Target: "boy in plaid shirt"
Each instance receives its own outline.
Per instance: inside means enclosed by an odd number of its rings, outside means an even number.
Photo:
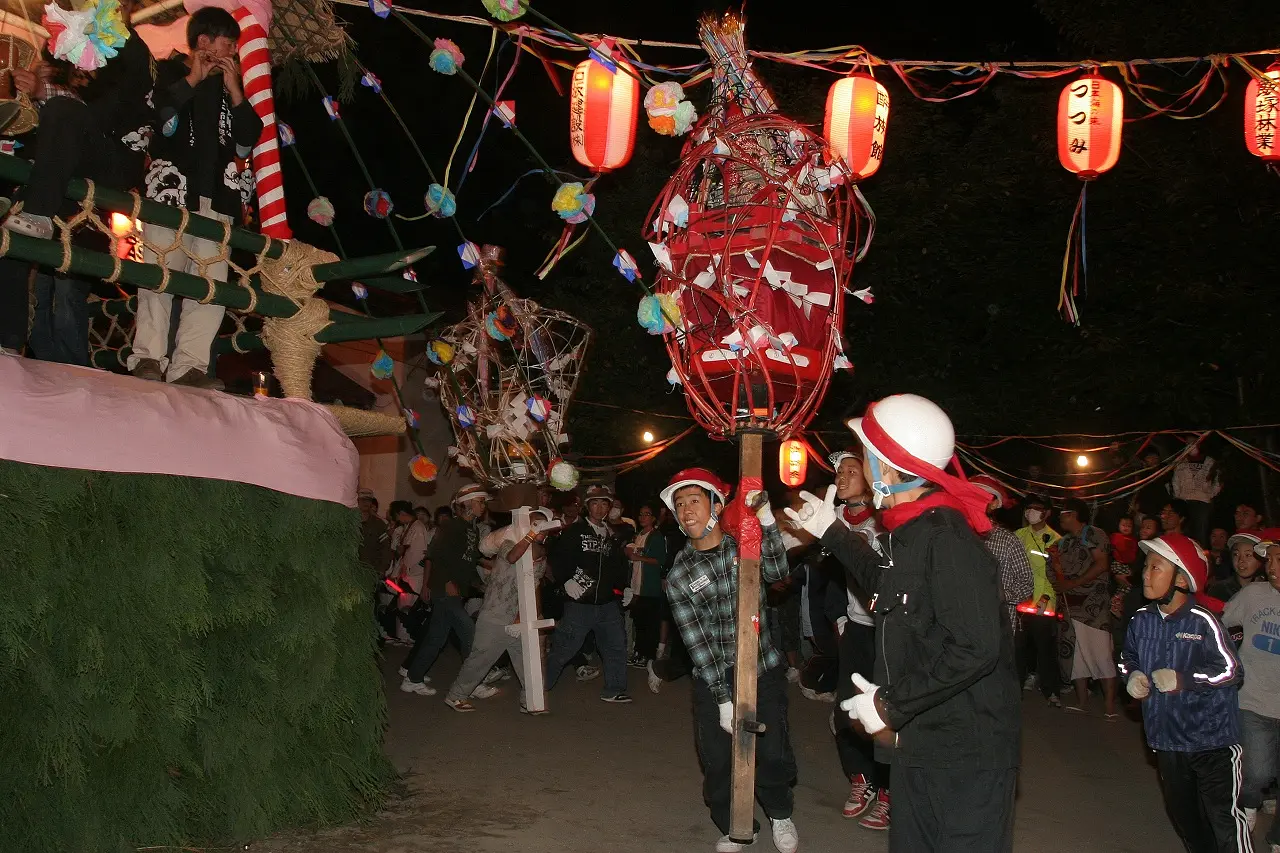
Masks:
[[[704,795],[714,822],[723,834],[715,847],[716,853],[738,853],[746,846],[729,837],[733,715],[733,680],[736,661],[738,540],[721,528],[720,515],[725,506],[728,486],[706,469],[689,469],[679,472],[662,493],[663,502],[672,510],[688,538],[667,579],[667,594],[675,622],[693,664],[695,739],[704,772]],[[756,742],[756,796],[770,820],[775,847],[782,853],[795,853],[799,843],[792,816],[796,763],[788,735],[786,661],[771,638],[767,620],[759,620],[759,638],[757,718],[766,728]],[[765,588],[787,576],[785,548],[767,499],[755,512],[762,527],[760,607],[763,611]]]

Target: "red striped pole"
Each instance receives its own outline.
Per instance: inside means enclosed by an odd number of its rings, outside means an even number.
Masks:
[[[232,11],[241,28],[239,50],[245,95],[264,124],[262,133],[252,152],[262,233],[275,238],[289,239],[293,236],[288,224],[273,94],[271,86],[271,66],[266,30],[253,13],[242,5]]]

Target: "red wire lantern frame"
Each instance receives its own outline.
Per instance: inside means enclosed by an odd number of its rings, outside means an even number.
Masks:
[[[848,185],[819,190],[814,170],[828,169],[833,176],[848,168],[831,156],[827,143],[800,124],[773,112],[735,117],[709,128],[687,144],[680,165],[649,212],[646,240],[666,245],[672,266],[658,269],[657,292],[675,295],[681,307],[680,327],[664,337],[669,355],[695,421],[714,437],[729,438],[742,428],[763,429],[786,439],[807,426],[824,398],[841,346],[844,294],[854,264],[848,247],[857,244],[858,206]],[[677,228],[663,218],[677,195],[689,206],[687,227]],[[802,294],[771,284],[765,274],[771,267],[805,288]],[[798,340],[793,346],[779,346],[779,336],[790,331]],[[726,347],[723,338],[737,332],[740,346]],[[814,292],[831,300],[807,302],[807,295]],[[707,272],[714,272],[714,281],[705,283]]]

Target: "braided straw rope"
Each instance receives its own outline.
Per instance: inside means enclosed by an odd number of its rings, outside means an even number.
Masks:
[[[290,318],[265,318],[261,336],[264,344],[270,350],[274,373],[286,397],[310,400],[313,367],[323,345],[315,339],[317,334],[331,324],[327,302],[321,299],[306,299],[301,305],[297,313]]]

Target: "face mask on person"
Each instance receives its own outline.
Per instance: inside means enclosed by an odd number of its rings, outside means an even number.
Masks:
[[[1024,512],[1024,518],[1028,524],[1034,525],[1042,522],[1045,517],[1045,512],[1041,510],[1031,509]]]
[[[621,519],[622,511],[619,507],[615,506],[608,512],[608,519],[612,522],[616,522]]]

